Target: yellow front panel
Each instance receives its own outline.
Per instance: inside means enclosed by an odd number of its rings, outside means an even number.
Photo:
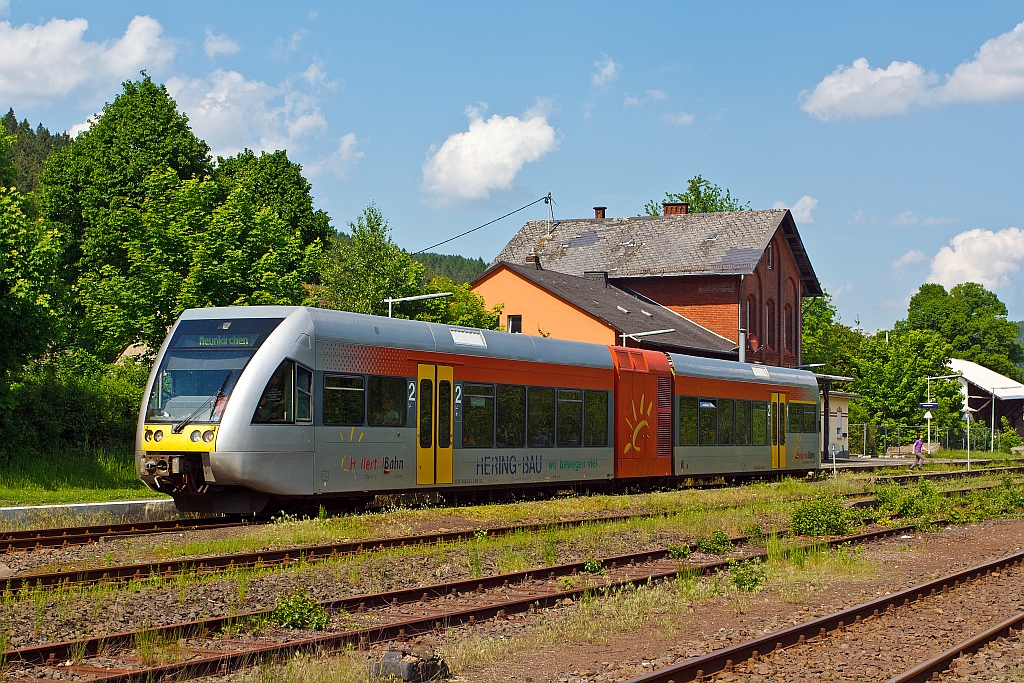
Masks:
[[[144,434],[162,432],[162,438],[157,442],[154,437],[147,441],[144,436],[141,446],[142,450],[148,452],[211,452],[215,450],[218,427],[214,425],[206,425],[197,423],[186,425],[180,434],[173,434],[173,424],[163,424],[145,425]],[[203,440],[201,435],[207,431],[212,431],[214,435],[213,439],[208,442]],[[197,430],[200,435],[199,441],[193,441],[191,436]]]
[[[436,411],[436,403],[434,387],[436,382],[436,373],[434,365],[421,365],[418,368],[416,396],[416,427],[417,449],[417,484],[434,484],[434,427]],[[429,381],[429,389],[425,395],[424,381]],[[424,420],[426,411],[428,419]]]
[[[453,459],[454,417],[453,413],[454,403],[454,391],[453,368],[449,366],[437,366],[436,370],[437,388],[435,392],[436,400],[435,420],[436,456],[436,483],[443,484],[453,484]],[[447,447],[440,437],[441,431],[447,427]],[[440,404],[443,400],[445,405]]]

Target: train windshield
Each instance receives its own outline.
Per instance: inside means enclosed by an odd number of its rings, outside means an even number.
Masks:
[[[149,401],[146,418],[147,422],[219,422],[232,390],[250,359],[273,330],[282,322],[282,318],[259,318],[226,320],[184,320],[179,323],[161,361]]]

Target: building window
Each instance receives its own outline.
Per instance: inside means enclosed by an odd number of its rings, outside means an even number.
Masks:
[[[766,307],[766,324],[767,328],[766,333],[766,343],[769,348],[776,349],[776,313],[774,301],[768,300]]]
[[[748,335],[752,335],[759,341],[759,335],[757,325],[756,313],[758,308],[755,296],[751,295],[747,297],[746,306],[746,328]]]
[[[770,270],[774,270],[773,247],[770,243],[766,249],[765,254],[767,269]]]
[[[512,333],[522,333],[522,315],[507,315],[507,332]]]
[[[784,346],[786,350],[792,352],[794,349],[794,312],[792,307],[787,304],[785,308],[784,339]]]

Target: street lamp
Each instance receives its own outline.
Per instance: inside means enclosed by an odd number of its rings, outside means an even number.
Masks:
[[[384,302],[388,303],[388,318],[392,317],[392,304],[398,302],[422,300],[453,296],[453,292],[442,292],[444,293],[439,293],[397,298],[388,298],[384,299]]]
[[[645,337],[662,334],[675,332],[674,328],[668,329],[633,333],[628,334],[626,333],[619,334],[622,340],[622,346],[625,346],[625,340],[628,338],[637,341],[637,338]]]

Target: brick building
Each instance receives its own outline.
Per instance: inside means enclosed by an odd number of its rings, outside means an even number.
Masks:
[[[659,305],[714,335],[704,337],[731,341],[730,357],[739,358],[740,329],[745,330],[745,360],[772,365],[793,366],[801,364],[802,297],[822,296],[822,290],[804,248],[791,213],[786,209],[698,214],[688,214],[686,204],[664,204],[665,216],[606,218],[604,207],[595,207],[595,218],[528,222],[499,253],[489,270],[473,282],[473,288],[489,305],[504,304],[503,323],[512,332],[525,313],[538,321],[539,330],[560,329],[559,338],[578,338],[584,327],[564,325],[559,319],[559,306],[547,306],[535,291],[524,297],[512,278],[523,278],[512,269],[496,269],[501,262],[583,278],[599,279],[637,299]],[[705,349],[691,348],[686,353],[722,357],[722,346],[716,342]],[[629,341],[632,345],[656,346],[655,336]],[[532,325],[517,330],[535,335]],[[633,325],[644,328],[644,320],[638,318]]]

